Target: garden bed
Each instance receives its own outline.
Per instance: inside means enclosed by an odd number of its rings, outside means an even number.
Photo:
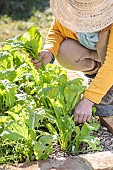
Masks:
[[[93,135],[100,138],[101,142],[100,146],[102,147],[101,151],[105,151],[103,155],[103,156],[106,155],[107,151],[111,151],[112,153],[113,149],[113,136],[108,130],[106,127],[101,126],[99,130],[97,132],[93,132]],[[53,160],[54,164],[53,162],[52,165],[57,166],[59,166],[55,164],[54,160],[62,160],[61,162],[66,159],[67,160],[69,160],[70,164],[74,161],[75,161],[74,158],[75,158],[71,153],[62,151],[60,145],[54,145],[54,149],[52,153],[49,157],[50,160]],[[18,169],[17,170],[22,168],[23,167],[29,170],[32,170],[32,168],[37,167],[37,162],[35,163],[32,162],[27,164],[26,163],[22,164],[18,164],[11,167],[10,169],[13,170],[14,168],[14,170]],[[85,155],[83,156],[87,155],[87,153],[95,154],[95,151],[90,150],[90,146],[89,148],[88,144],[84,143],[79,147],[81,147],[80,149],[81,151],[79,152],[79,156],[83,154]],[[77,78],[81,78],[85,79],[85,83],[87,86],[87,82],[88,80],[83,77],[83,74],[69,71],[67,69],[67,73],[70,79]],[[8,170],[10,166],[4,166],[6,165],[2,166],[1,165],[1,170],[3,169],[4,170]],[[41,166],[47,163],[48,161],[48,159],[46,163],[46,160],[45,162],[41,161],[43,162],[38,166]],[[46,169],[41,169],[44,170],[48,170]],[[58,162],[60,161],[58,161],[57,164],[59,164]],[[56,65],[58,65],[57,62]],[[96,151],[97,153],[99,152],[97,151]],[[79,166],[78,163],[77,166]],[[64,169],[63,169],[61,170],[66,170]],[[20,168],[17,167],[19,166]],[[35,170],[34,168],[33,170]],[[98,118],[97,119],[98,121]],[[67,167],[67,164],[66,165]]]
[[[19,34],[26,30],[26,28],[27,28],[32,25],[38,25],[43,37],[44,40],[50,25],[50,24],[52,20],[52,17],[50,9],[46,9],[48,8],[48,2],[46,1],[44,1],[44,10],[38,9],[38,10],[33,12],[32,15],[30,12],[30,19],[28,15],[28,21],[26,21],[26,17],[23,19],[18,21],[14,21],[13,18],[17,18],[19,19],[22,17],[20,16],[12,16],[12,18],[8,17],[6,16],[8,15],[2,16],[0,21],[1,25],[0,31],[1,35],[0,39],[1,41],[6,39],[10,37],[11,38],[14,36]],[[67,169],[73,170],[71,164],[71,162],[75,163],[75,165],[77,165],[75,162],[74,158],[75,158],[72,153],[62,151],[62,150],[59,144],[56,145],[55,143],[54,146],[52,154],[50,154],[49,159],[50,157],[49,161],[35,162],[26,164],[18,164],[16,168],[16,165],[15,165],[10,168],[12,170],[16,170],[18,166],[20,167],[19,170],[22,168],[23,169],[30,170],[34,170],[42,166],[42,163],[44,163],[44,167],[40,169],[43,170],[47,170],[47,167],[51,167],[52,170],[52,166],[53,164],[53,168],[58,168],[61,163],[62,166],[66,159],[68,165],[70,163],[70,168]],[[100,138],[102,151],[105,151],[103,155],[104,156],[107,152],[108,151],[113,151],[113,136],[112,134],[108,132],[107,128],[101,126],[99,130],[97,132],[93,132],[93,135]],[[91,151],[89,145],[84,143],[85,144],[81,144],[81,150],[78,157],[82,154],[87,155],[86,153],[91,153],[93,152],[94,157],[97,158],[94,152],[96,151]],[[68,71],[67,70],[68,76],[71,80],[76,78],[79,77],[83,77],[81,76],[83,75],[74,72]],[[2,167],[4,168],[0,167],[0,170],[4,170],[8,169],[7,166]],[[103,164],[105,162],[104,158],[103,160]],[[82,78],[85,78],[85,81],[87,81],[86,78],[84,77]],[[43,1],[39,1],[41,5],[41,3]],[[68,162],[69,159],[71,159],[71,161]],[[57,165],[55,165],[55,162],[57,162]],[[51,164],[51,166],[47,166],[50,164]],[[82,164],[81,160],[80,163]],[[56,63],[55,63],[56,65],[58,64]],[[54,161],[53,162],[53,163],[50,162]],[[37,165],[38,163],[39,165],[39,166]],[[80,170],[80,169],[81,168],[77,169]],[[26,89],[29,90],[31,89]],[[108,160],[109,162],[109,157]],[[30,165],[33,164],[32,166]],[[64,170],[66,169],[61,169]],[[64,157],[65,155],[65,159]]]

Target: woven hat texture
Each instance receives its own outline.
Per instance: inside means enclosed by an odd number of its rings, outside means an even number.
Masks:
[[[52,11],[56,19],[65,27],[73,31],[74,32],[96,32],[105,28],[113,23],[113,0],[50,0],[50,4],[52,9]]]

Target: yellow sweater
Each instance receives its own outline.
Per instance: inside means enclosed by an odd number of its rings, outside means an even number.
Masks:
[[[85,92],[84,95],[85,97],[95,103],[99,104],[102,98],[110,88],[113,84],[113,25],[110,29],[110,32],[108,44],[107,48],[106,59],[104,63],[100,69],[99,70],[95,78],[92,82],[91,84]],[[64,27],[55,19],[52,25],[46,40],[46,45],[45,43],[44,49],[50,50],[54,55],[55,56],[57,56],[60,45],[64,39],[65,40],[67,38],[72,38],[70,39],[78,40],[77,35],[77,33],[75,33],[68,29]]]

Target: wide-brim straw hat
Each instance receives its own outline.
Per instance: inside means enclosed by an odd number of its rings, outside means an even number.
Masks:
[[[52,9],[52,11],[56,19],[65,27],[73,31],[74,32],[96,32],[105,28],[113,23],[113,0],[50,0],[50,4]]]

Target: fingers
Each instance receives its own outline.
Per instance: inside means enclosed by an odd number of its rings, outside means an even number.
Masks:
[[[34,60],[34,58],[33,60],[31,56],[28,56],[31,58],[31,62],[35,65],[36,65],[41,62],[39,60],[43,58],[45,53],[42,51],[39,55],[37,59]]]
[[[34,60],[35,59],[31,59],[31,61],[36,69],[38,69],[42,66],[41,65],[40,59],[43,60],[44,64],[46,64],[46,62],[44,62],[43,58],[44,54],[45,53],[41,52],[38,57],[39,59],[40,60],[36,59]]]
[[[81,123],[87,122],[89,119],[90,121],[90,119],[87,114],[83,113],[76,113],[74,114],[75,120],[76,122]]]
[[[79,114],[76,114],[74,111],[74,119],[77,123],[79,120]]]
[[[49,63],[50,63],[51,59],[51,57],[45,57],[44,56],[43,61],[45,65]]]
[[[36,63],[38,64],[34,64],[34,66],[37,70],[38,69],[41,67],[41,63]]]
[[[36,69],[39,69],[41,66],[41,61],[46,65],[47,64],[51,61],[52,57],[52,53],[50,51],[46,50],[42,50],[39,55],[37,59],[33,60],[32,58],[31,61]]]
[[[91,119],[92,115],[92,107],[94,103],[89,100],[85,98],[83,98],[78,104],[75,109],[74,114],[74,118],[76,122],[81,123],[87,122]]]
[[[79,116],[78,114],[78,123],[82,123],[83,117],[84,116]]]
[[[34,64],[40,63],[39,62],[36,58],[36,60],[31,59],[31,62]]]
[[[74,116],[74,120],[79,123],[82,123],[89,122],[92,116],[92,113],[89,113],[85,112],[87,113],[83,112],[77,112],[75,109]]]
[[[45,56],[45,51],[41,51],[39,54],[38,58],[41,59]]]
[[[92,116],[89,115],[87,119],[87,122],[89,122]]]
[[[50,51],[46,50],[42,50],[39,55],[38,57],[40,58],[38,59],[49,58],[47,57],[52,58],[52,53]]]
[[[41,65],[41,64],[42,63],[37,60],[35,60],[31,59],[31,61],[36,69],[39,69]]]
[[[41,62],[39,60],[35,60],[31,59],[31,61],[37,70],[38,69],[41,67]],[[45,65],[49,63],[51,60],[51,58],[42,58],[42,60]]]
[[[84,114],[82,118],[82,122],[85,123],[87,121],[88,115]]]

